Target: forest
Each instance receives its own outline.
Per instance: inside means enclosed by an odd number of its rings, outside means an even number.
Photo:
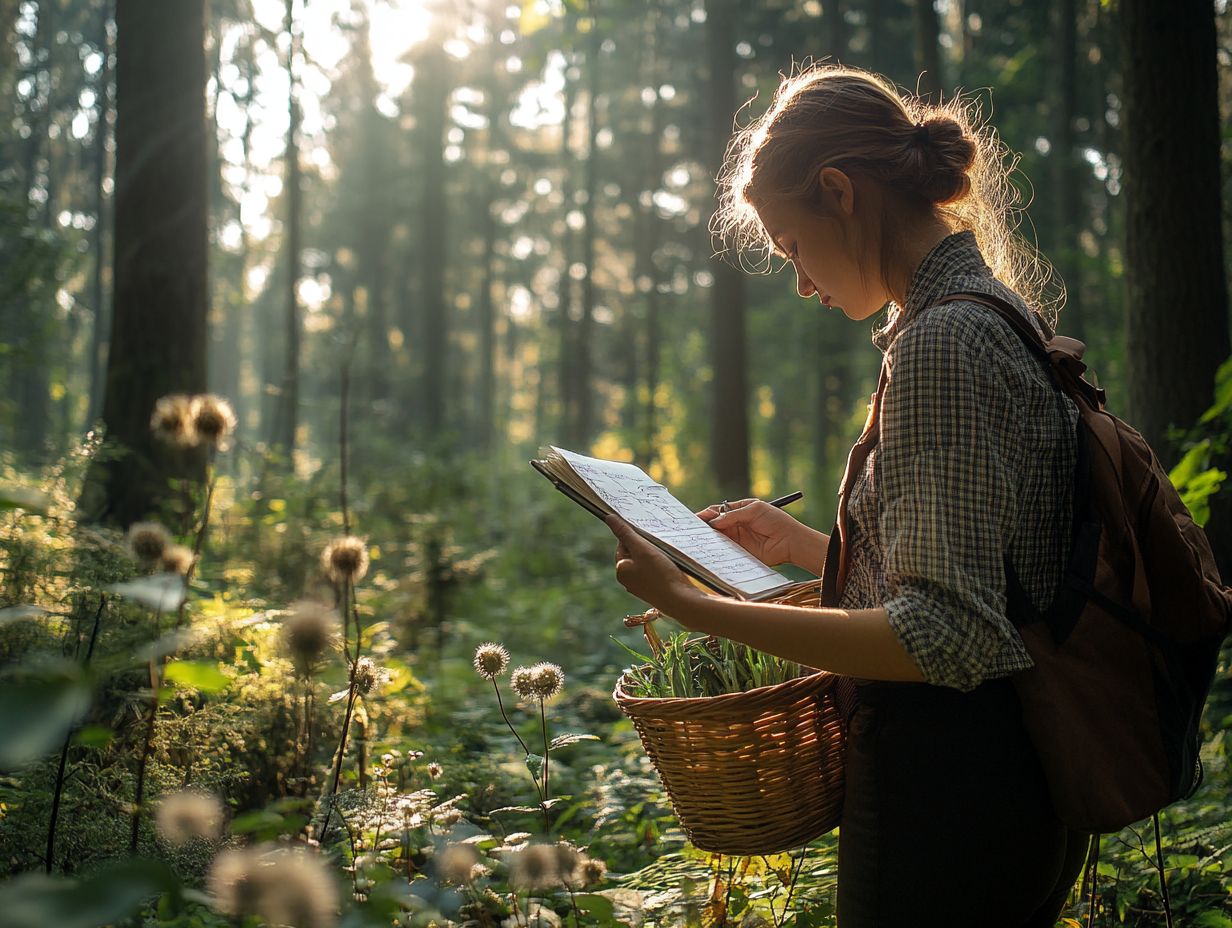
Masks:
[[[1232,579],[1232,90],[1232,10],[1221,0],[0,0],[0,928],[143,926],[835,926],[838,833],[767,853],[719,853],[695,845],[615,685],[685,646],[679,624],[626,622],[647,610],[613,575],[614,536],[528,466],[549,445],[637,466],[695,511],[722,501],[803,492],[787,511],[825,533],[882,364],[872,325],[802,300],[786,263],[730,254],[712,234],[717,180],[732,133],[766,109],[783,79],[810,63],[836,62],[878,73],[921,102],[965,101],[1005,144],[1016,232],[1045,258],[1041,305],[1059,333],[1086,343],[1087,377],[1148,441]],[[1224,646],[1201,722],[1203,785],[1151,819],[1102,836],[1057,925],[1232,927],[1232,645]],[[738,689],[791,678],[799,669],[712,638],[716,682]],[[989,853],[1015,836],[989,835]]]

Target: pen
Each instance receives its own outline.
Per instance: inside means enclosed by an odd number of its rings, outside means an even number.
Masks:
[[[796,491],[770,501],[770,505],[778,507],[784,506],[802,497],[802,491]]]
[[[797,491],[769,501],[769,505],[780,507],[784,506],[802,497],[802,491]],[[720,514],[729,511],[728,503],[725,499],[720,505],[719,510]]]

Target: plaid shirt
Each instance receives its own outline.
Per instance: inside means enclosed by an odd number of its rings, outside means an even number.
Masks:
[[[1071,398],[1057,391],[1042,364],[994,310],[967,300],[924,309],[930,302],[960,289],[1004,295],[1039,327],[1025,301],[992,275],[970,230],[947,236],[923,258],[910,283],[904,308],[872,337],[890,370],[880,416],[880,437],[849,491],[850,552],[847,578],[839,605],[843,608],[885,607],[893,631],[919,665],[926,682],[969,691],[983,681],[1034,666],[1017,631],[1007,617],[1003,552],[1008,550],[1020,581],[1037,608],[1052,601],[1068,554],[1077,407]]]

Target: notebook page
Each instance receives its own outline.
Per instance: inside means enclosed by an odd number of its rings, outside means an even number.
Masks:
[[[788,579],[758,560],[733,541],[711,527],[635,464],[592,458],[551,445],[612,509],[632,524],[666,542],[742,592],[751,595],[783,585]]]

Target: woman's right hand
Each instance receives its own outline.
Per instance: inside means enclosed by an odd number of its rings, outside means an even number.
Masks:
[[[720,505],[709,506],[695,513],[714,528],[730,538],[763,563],[771,568],[787,562],[811,571],[819,571],[824,552],[824,535],[800,522],[781,508],[756,498],[727,502],[728,512],[720,514]],[[818,552],[820,557],[812,557]]]

